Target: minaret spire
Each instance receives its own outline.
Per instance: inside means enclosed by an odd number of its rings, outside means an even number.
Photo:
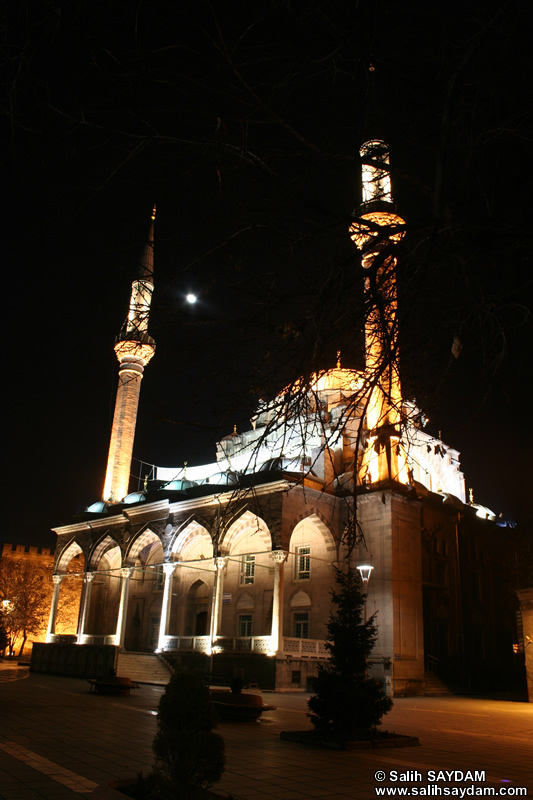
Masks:
[[[119,364],[119,378],[103,495],[105,502],[120,502],[128,493],[133,448],[141,382],[145,366],[153,356],[155,351],[155,342],[148,332],[149,315],[153,290],[154,236],[155,205],[152,212],[148,239],[140,264],[138,277],[132,282],[132,286],[128,314],[121,331],[117,337],[114,348]]]
[[[365,280],[365,303],[367,308],[365,327],[366,374],[370,393],[366,413],[366,423],[369,435],[359,474],[360,481],[371,483],[386,480],[408,483],[406,456],[401,443],[401,407],[402,401],[398,362],[397,297],[395,247],[404,235],[405,221],[394,212],[392,193],[388,145],[381,139],[372,139],[365,142],[360,149],[362,164],[362,203],[359,216],[351,227],[351,237],[362,252],[362,267],[369,272]]]

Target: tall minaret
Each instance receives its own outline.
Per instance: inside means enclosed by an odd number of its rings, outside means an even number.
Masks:
[[[397,296],[395,247],[404,235],[405,221],[395,213],[392,196],[388,146],[383,140],[374,139],[364,143],[360,150],[362,162],[362,212],[351,227],[351,235],[358,248],[362,250],[362,265],[368,272],[365,282],[366,319],[365,324],[366,376],[369,387],[369,397],[366,411],[367,443],[359,473],[360,481],[372,483],[388,479],[408,483],[407,464],[404,450],[401,444],[401,388],[398,363]]]
[[[155,351],[155,342],[148,332],[148,323],[153,287],[153,266],[155,205],[152,214],[148,240],[140,265],[138,277],[133,281],[128,316],[116,341],[114,348],[119,364],[119,378],[103,495],[103,500],[109,502],[119,502],[128,494],[132,456],[141,382],[145,365],[150,361]]]

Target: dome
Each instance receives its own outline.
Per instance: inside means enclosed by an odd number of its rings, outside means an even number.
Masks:
[[[238,483],[238,478],[235,472],[227,471],[225,472],[218,472],[199,482],[203,485],[233,485]]]
[[[134,492],[129,494],[124,498],[123,502],[126,504],[131,504],[140,502],[144,502],[146,499],[145,495],[141,492]]]
[[[94,503],[87,508],[87,512],[92,513],[97,513],[101,514],[103,513],[107,513],[107,502],[101,500]]]
[[[185,491],[198,485],[195,481],[191,481],[186,479],[179,479],[170,481],[162,486],[159,491]]]
[[[452,505],[458,508],[464,508],[464,503],[458,497],[450,493],[440,491],[438,494],[442,499],[444,504]]]
[[[237,426],[235,425],[232,433],[225,436],[220,440],[221,442],[228,441],[239,440],[239,442],[241,438],[240,436],[237,432]]]
[[[476,516],[485,519],[492,521],[496,521],[496,515],[493,511],[486,507],[475,503],[469,504],[471,508],[475,509],[476,513]]]
[[[288,393],[296,393],[306,389],[315,392],[320,392],[330,390],[342,391],[344,393],[349,394],[361,388],[362,373],[356,370],[337,367],[318,373],[313,373],[307,383],[302,377],[290,386],[285,388],[278,396],[282,397]]]

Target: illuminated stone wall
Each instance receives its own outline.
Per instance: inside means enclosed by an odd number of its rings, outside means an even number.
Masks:
[[[49,548],[27,547],[22,544],[13,545],[9,543],[2,544],[1,559],[3,563],[17,561],[27,564],[38,573],[46,585],[48,599],[43,604],[44,613],[42,617],[41,628],[37,634],[32,634],[24,646],[24,655],[28,655],[32,649],[33,642],[45,642],[48,620],[48,612],[52,599],[53,588],[52,575],[54,560],[54,551]],[[84,567],[83,558],[77,557],[71,561],[69,570],[70,578],[65,578],[62,600],[59,605],[57,621],[57,634],[72,635],[76,634],[81,587],[81,580],[73,576],[83,571]],[[16,646],[20,647],[21,641]]]
[[[533,703],[533,588],[517,591],[520,602],[522,619],[524,642],[525,663],[529,702]]]

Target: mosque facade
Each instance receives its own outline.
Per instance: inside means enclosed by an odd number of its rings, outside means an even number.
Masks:
[[[156,351],[148,326],[154,279],[154,215],[139,275],[132,286],[129,314],[114,347],[119,364],[119,381],[103,498],[72,523],[58,527],[52,607],[46,642],[60,642],[54,623],[63,583],[69,580],[69,565],[74,557],[84,563],[76,645],[107,645],[128,651],[172,654],[174,661],[229,678],[237,674],[254,683],[280,690],[307,689],[320,664],[327,660],[326,633],[335,567],[359,569],[366,591],[366,617],[374,615],[379,632],[369,667],[393,695],[424,693],[429,671],[454,670],[459,679],[480,664],[502,664],[512,639],[510,615],[495,602],[496,565],[486,555],[484,544],[497,532],[493,513],[467,500],[458,451],[426,431],[423,412],[402,397],[398,348],[396,278],[396,248],[405,234],[405,224],[393,205],[388,147],[382,140],[370,140],[361,147],[363,204],[349,231],[366,273],[365,369],[359,371],[338,366],[295,381],[272,400],[261,402],[247,432],[232,432],[218,443],[212,464],[176,468],[160,467],[141,492],[128,491],[140,388],[144,370]]]

